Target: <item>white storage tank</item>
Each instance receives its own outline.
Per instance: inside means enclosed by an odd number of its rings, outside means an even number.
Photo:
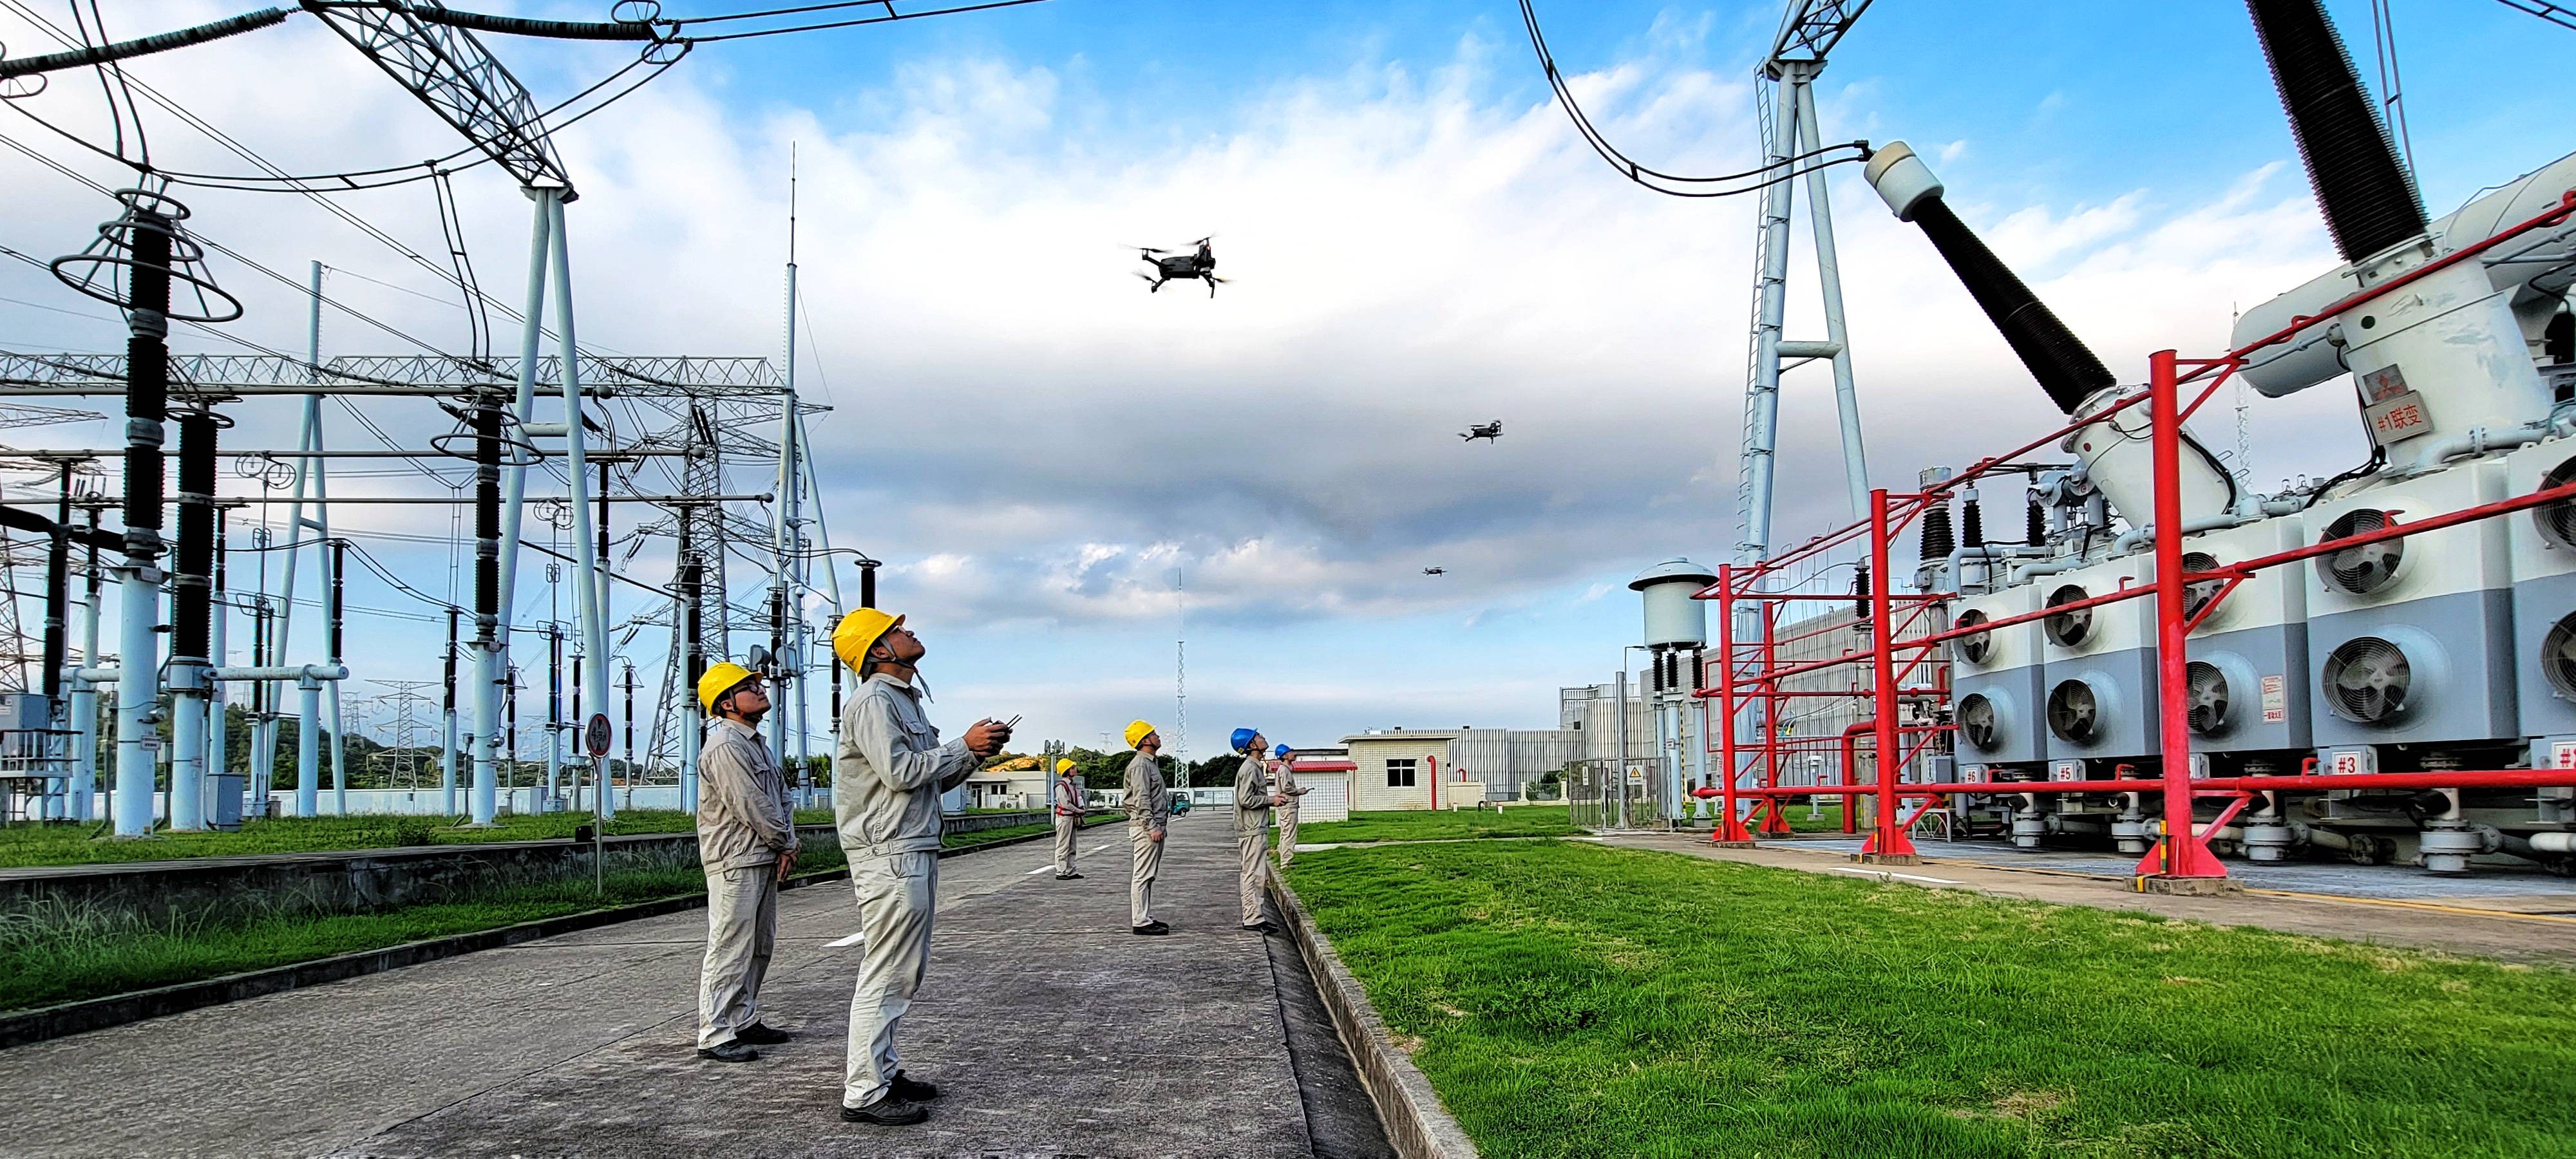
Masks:
[[[1678,556],[1647,568],[1628,586],[1643,595],[1645,636],[1642,643],[1657,648],[1680,645],[1699,646],[1706,644],[1706,604],[1691,597],[1717,580],[1715,573]]]

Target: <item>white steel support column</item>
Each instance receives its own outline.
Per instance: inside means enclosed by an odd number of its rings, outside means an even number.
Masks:
[[[319,788],[320,704],[320,682],[308,673],[297,681],[300,694],[297,801],[297,816],[310,818],[317,813]]]
[[[575,556],[582,560],[577,574],[577,606],[585,655],[590,661],[583,669],[583,703],[604,710],[609,701],[607,634],[599,598],[602,564],[588,548],[597,536],[589,492],[591,485],[586,466],[574,307],[563,202],[558,193],[544,198],[551,221],[551,246],[566,432],[565,468],[570,481],[568,499],[574,515]],[[605,800],[605,778],[594,777],[594,801]],[[594,771],[605,770],[600,758],[594,761]]]
[[[154,820],[154,783],[156,779],[159,657],[158,622],[160,569],[129,563],[118,565],[120,609],[120,675],[118,680],[116,771],[112,809],[115,836],[123,837],[148,835]]]
[[[504,470],[504,492],[500,549],[498,622],[487,645],[478,639],[474,652],[473,686],[476,732],[469,814],[472,824],[489,825],[496,815],[500,756],[506,727],[503,718],[509,635],[514,616],[512,603],[524,490],[525,450],[515,447]],[[556,189],[525,189],[534,204],[515,415],[519,423],[525,423],[533,407],[534,387],[545,313],[545,289]],[[507,437],[524,442],[524,434],[512,426]]]
[[[91,681],[77,680],[70,695],[71,726],[77,735],[70,817],[78,822],[94,821],[98,768],[96,739],[98,735],[99,707],[97,692]],[[95,549],[88,553],[92,566],[87,579],[83,621],[83,664],[91,669],[101,666],[101,582],[96,565]]]
[[[1762,200],[1761,266],[1758,277],[1754,356],[1749,380],[1741,463],[1739,561],[1754,562],[1767,553],[1773,492],[1780,365],[1779,347],[1784,323],[1792,185],[1777,180],[1765,187]],[[1768,165],[1781,166],[1794,148],[1797,105],[1787,84],[1779,86],[1774,132],[1766,143]]]
[[[792,576],[788,541],[795,483],[797,408],[793,372],[791,327],[791,349],[786,392],[781,402],[779,437],[780,446],[773,511],[773,538],[772,607],[784,609],[793,604]],[[784,771],[787,751],[783,719],[770,728],[769,741],[773,763]],[[782,678],[788,678],[784,655],[773,659],[773,670]],[[783,652],[791,636],[782,622],[778,644]],[[790,270],[791,297],[793,286],[793,266]],[[773,696],[781,690],[772,688]]]
[[[227,702],[227,680],[210,675],[208,684],[205,752],[206,786],[211,793],[219,783],[215,780],[229,770]],[[209,661],[216,670],[227,665],[228,638],[227,623],[230,612],[229,595],[219,581],[211,604]],[[223,544],[219,538],[217,560],[223,559]],[[218,578],[223,575],[223,564],[216,565]]]
[[[1846,487],[1852,518],[1866,519],[1869,489],[1843,301],[1825,169],[1810,168],[1806,181],[1819,287],[1828,344],[1834,349],[1830,357],[1843,451]],[[1820,150],[1818,120],[1811,84],[1816,67],[1794,70],[1792,75],[1800,153],[1812,154]]]

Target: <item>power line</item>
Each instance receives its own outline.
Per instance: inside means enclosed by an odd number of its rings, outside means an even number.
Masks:
[[[1554,93],[1585,140],[1604,160],[1635,184],[1671,196],[1709,198],[1750,194],[1834,165],[1866,161],[1870,152],[1866,142],[1857,141],[1827,146],[1807,153],[1788,155],[1760,167],[1736,173],[1704,177],[1675,175],[1644,166],[1618,150],[1584,113],[1546,45],[1531,0],[1519,0],[1530,41]]]
[[[2498,0],[2507,6],[2566,28],[2576,29],[2576,11],[2547,0]]]

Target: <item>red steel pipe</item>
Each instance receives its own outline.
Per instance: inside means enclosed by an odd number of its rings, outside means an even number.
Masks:
[[[1890,492],[1878,488],[1871,495],[1870,548],[1872,573],[1875,578],[1870,595],[1874,655],[1872,669],[1876,686],[1874,699],[1881,708],[1875,715],[1878,797],[1873,838],[1864,845],[1863,853],[1887,857],[1912,856],[1915,851],[1908,837],[1897,827],[1895,787],[1901,768],[1895,705],[1898,701],[1893,649],[1893,608],[1890,592],[1891,529],[1889,519]]]
[[[2192,794],[2281,791],[2384,791],[2450,788],[2531,788],[2576,787],[2576,769],[2513,769],[2367,774],[2293,774],[2204,778],[2188,781]],[[1935,782],[1898,785],[1894,790],[1899,797],[2034,794],[2098,794],[2166,791],[2162,780],[2154,778],[2071,781],[2032,780],[2028,781]],[[1780,797],[1869,795],[1880,791],[1878,784],[1839,784],[1739,790],[1741,794]]]

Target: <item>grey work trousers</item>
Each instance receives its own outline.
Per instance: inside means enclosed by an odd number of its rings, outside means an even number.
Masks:
[[[774,862],[756,866],[710,870],[707,874],[708,902],[708,938],[700,975],[698,1047],[711,1048],[733,1040],[741,1029],[759,1020],[758,993],[773,955],[778,921],[778,889]]]
[[[1264,920],[1263,902],[1265,877],[1268,867],[1266,852],[1266,829],[1242,830],[1238,829],[1239,889],[1243,924],[1248,926]]]
[[[1144,824],[1131,822],[1128,829],[1132,855],[1131,900],[1131,926],[1141,927],[1152,922],[1152,886],[1158,871],[1163,845],[1151,839],[1151,830]]]
[[[1054,816],[1054,847],[1056,873],[1069,874],[1075,871],[1076,842],[1081,818],[1076,815],[1061,815]]]
[[[901,1066],[894,1040],[899,1023],[923,979],[928,960],[936,900],[937,856],[935,850],[851,861],[851,873],[860,919],[864,953],[850,1008],[843,1105],[850,1108],[866,1106],[885,1094]]]
[[[1278,864],[1284,868],[1293,860],[1298,833],[1299,821],[1298,807],[1293,802],[1278,809],[1279,821]]]

